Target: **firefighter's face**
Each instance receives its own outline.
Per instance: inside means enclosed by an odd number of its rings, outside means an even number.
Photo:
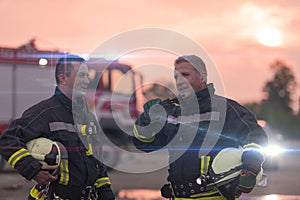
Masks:
[[[73,67],[74,65],[74,69],[71,73],[69,77],[67,75],[66,78],[66,83],[69,90],[72,94],[73,95],[84,95],[87,89],[88,83],[89,85],[88,68],[86,64],[82,64],[79,62],[72,62]]]
[[[188,62],[182,62],[178,64],[175,64],[175,70],[174,77],[176,82],[176,86],[179,93],[179,94],[183,100],[188,99],[192,97],[195,93],[197,91],[204,89],[206,86],[206,82],[203,76],[195,69],[193,65]]]

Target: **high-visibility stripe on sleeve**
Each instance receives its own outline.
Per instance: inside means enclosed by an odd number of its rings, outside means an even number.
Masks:
[[[243,146],[244,150],[245,149],[251,148],[262,149],[262,148],[263,147],[258,144],[254,143],[250,143]]]
[[[69,179],[69,175],[68,160],[66,159],[62,159],[60,165],[60,178],[59,183],[64,185],[68,185]]]
[[[30,156],[30,152],[26,149],[25,148],[21,148],[21,149],[12,154],[8,160],[8,163],[14,168],[17,162],[21,159],[27,156]]]
[[[265,155],[263,147],[258,144],[254,143],[250,143],[243,146],[243,152],[250,151],[254,151],[260,153],[263,157],[264,159],[265,157]]]
[[[110,185],[111,183],[108,177],[104,177],[102,178],[98,178],[95,183],[94,186],[97,188],[99,188],[103,186],[104,185],[108,185],[106,184]]]
[[[200,174],[206,174],[208,171],[209,166],[210,162],[210,158],[212,157],[208,156],[201,156],[201,161]]]
[[[150,137],[146,137],[139,134],[137,128],[136,124],[134,124],[134,129],[133,131],[134,135],[139,141],[147,143],[153,142],[155,138],[155,132],[152,133],[154,134]]]
[[[263,147],[255,143],[250,143],[248,144],[247,144],[243,146],[243,151],[256,151],[262,154],[263,155],[264,155],[263,148]]]

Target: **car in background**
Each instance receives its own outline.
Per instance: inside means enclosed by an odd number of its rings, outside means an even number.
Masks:
[[[263,169],[266,170],[277,170],[279,167],[279,159],[282,154],[283,154],[284,150],[282,140],[283,142],[283,135],[278,131],[272,128],[266,121],[262,120],[258,120],[258,123],[261,125],[268,137],[268,146],[263,149],[265,154],[265,161],[263,165]]]

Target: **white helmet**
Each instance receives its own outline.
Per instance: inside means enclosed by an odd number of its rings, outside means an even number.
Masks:
[[[242,160],[241,160],[243,152],[243,149],[239,148],[226,148],[222,150],[221,150],[214,159],[211,165],[211,167],[214,173],[218,175],[225,173],[229,174],[225,176],[216,181],[215,183],[220,183],[231,179],[236,177],[240,175],[241,170]],[[258,183],[258,182],[262,176],[263,172],[263,171],[262,167],[259,173],[256,178],[256,182]],[[233,173],[228,173],[231,171]]]
[[[211,166],[209,173],[206,175],[204,175],[197,179],[197,183],[200,185],[204,183],[205,185],[207,182],[207,186],[213,186],[217,187],[221,194],[227,198],[225,199],[234,199],[233,192],[237,186],[238,182],[238,178],[240,174],[242,167],[242,160],[241,160],[243,152],[243,148],[225,148],[219,152],[213,160]],[[263,174],[263,168],[256,177],[256,185],[261,178]]]
[[[26,143],[27,148],[30,152],[32,157],[39,161],[40,163],[45,164],[52,165],[56,165],[60,164],[61,158],[61,147],[62,145],[58,142],[53,141],[49,139],[41,137],[41,138],[34,139]]]

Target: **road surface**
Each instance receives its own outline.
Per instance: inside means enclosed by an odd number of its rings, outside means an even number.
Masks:
[[[246,200],[275,200],[279,199],[286,200],[300,200],[300,170],[300,154],[298,150],[300,149],[300,142],[294,142],[292,143],[287,143],[287,148],[295,150],[284,153],[279,161],[279,169],[276,171],[266,171],[268,178],[268,186],[265,188],[261,188],[257,187],[250,195],[244,195],[239,199]],[[110,179],[113,185],[113,189],[118,196],[118,199],[122,199],[149,200],[160,199],[159,194],[159,188],[163,185],[167,175],[167,168],[163,168],[154,172],[142,173],[127,173],[114,170],[109,172]],[[8,166],[6,166],[5,170],[0,173],[0,200],[8,200],[25,199],[29,189],[35,183],[26,181],[17,173]],[[122,155],[122,162],[119,164],[126,168],[144,168],[166,161],[162,158],[158,156],[155,162],[151,161],[141,163],[132,156]]]

